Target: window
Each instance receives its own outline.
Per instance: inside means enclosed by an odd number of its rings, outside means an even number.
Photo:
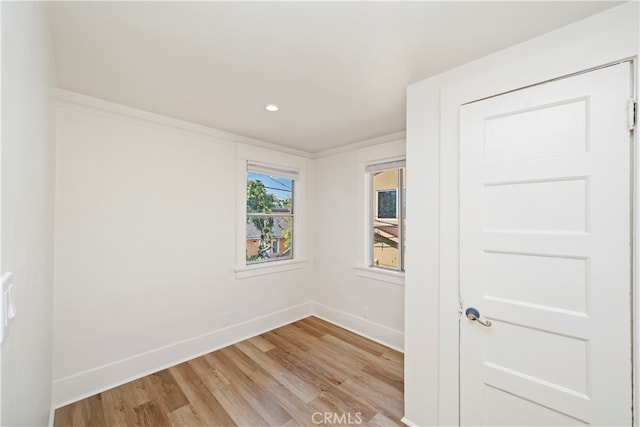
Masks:
[[[304,157],[247,144],[237,143],[236,162],[236,210],[240,215],[235,222],[236,236],[234,273],[237,280],[293,270],[307,268],[308,264],[307,253],[308,244],[305,211],[308,205],[306,197],[307,182],[311,172],[309,168],[311,160]]]
[[[371,203],[370,222],[368,228],[370,235],[370,262],[369,266],[401,272],[405,270],[404,257],[405,250],[406,210],[406,172],[404,160],[370,165],[366,169],[370,182],[370,197]]]
[[[377,219],[397,219],[397,192],[396,188],[391,190],[376,190],[377,196],[376,198],[377,202]]]
[[[294,177],[295,173],[251,164],[247,166],[246,185],[246,265],[284,260],[293,259],[294,193]]]

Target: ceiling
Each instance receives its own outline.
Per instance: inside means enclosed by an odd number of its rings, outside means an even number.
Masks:
[[[407,85],[568,24],[619,4],[611,1],[493,2],[476,1],[410,2],[181,2],[49,2],[59,88],[308,152],[317,152],[403,130],[405,126],[405,93]],[[263,109],[269,103],[276,103],[281,110],[273,114]]]

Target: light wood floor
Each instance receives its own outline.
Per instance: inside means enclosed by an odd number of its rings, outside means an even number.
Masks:
[[[400,426],[403,412],[403,354],[314,317],[310,317],[126,384],[56,410],[54,426],[248,426],[299,426],[334,425]]]

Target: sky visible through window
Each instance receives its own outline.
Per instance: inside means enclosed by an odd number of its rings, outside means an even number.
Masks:
[[[265,175],[251,172],[247,172],[247,180],[261,181],[265,187],[267,194],[271,194],[279,200],[291,199],[292,189],[292,180],[285,178],[275,178]]]

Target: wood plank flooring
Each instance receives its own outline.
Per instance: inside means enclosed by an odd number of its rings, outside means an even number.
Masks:
[[[403,354],[314,317],[309,317],[302,320],[123,385],[58,409],[55,413],[54,427],[81,426],[303,426],[326,425],[401,426],[403,411]]]

